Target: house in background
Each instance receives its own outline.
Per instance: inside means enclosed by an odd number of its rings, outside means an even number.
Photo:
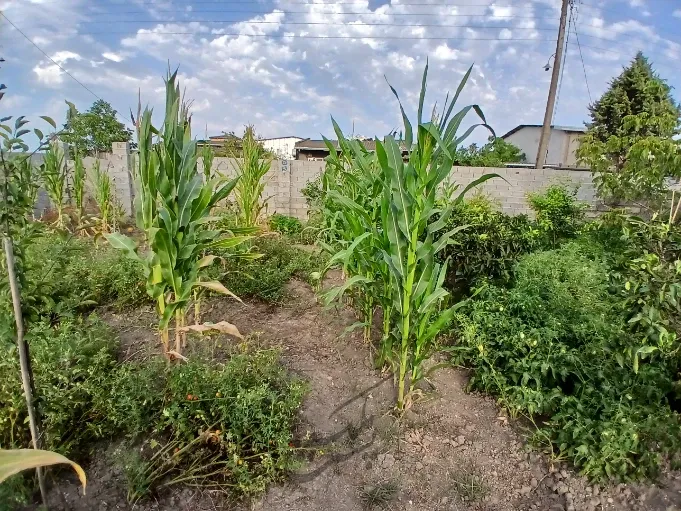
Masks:
[[[576,152],[580,144],[580,139],[586,131],[585,127],[551,126],[550,137],[545,165],[554,167],[567,168],[581,168],[577,161]],[[506,141],[513,144],[521,149],[525,153],[527,163],[535,165],[542,125],[521,124],[500,137]]]
[[[303,140],[302,137],[288,136],[286,137],[280,137],[261,139],[259,140],[264,148],[274,154],[277,159],[295,159],[295,151],[294,147],[297,142]],[[218,153],[224,149],[225,143],[231,140],[235,140],[237,147],[241,147],[241,138],[231,133],[224,134],[210,137],[206,140],[197,141],[197,146],[209,145]]]
[[[322,161],[330,154],[324,140],[303,139],[295,144],[295,160]],[[376,145],[374,139],[360,139],[362,143],[367,150],[372,152],[375,151]],[[404,143],[400,143],[402,150],[403,159],[408,159],[409,154]],[[332,140],[331,142],[336,149],[338,149],[338,140]]]
[[[264,148],[275,155],[277,159],[295,159],[296,155],[295,148],[296,143],[304,139],[300,138],[302,137],[289,136],[285,137],[281,137],[264,139],[260,140]]]

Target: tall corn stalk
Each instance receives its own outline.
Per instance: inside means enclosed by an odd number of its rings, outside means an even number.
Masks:
[[[412,125],[405,113],[396,91],[391,88],[399,103],[404,125],[404,144],[409,152],[408,162],[403,162],[402,145],[392,135],[376,141],[376,156],[381,190],[376,199],[364,203],[333,191],[329,197],[354,221],[371,228],[370,235],[351,247],[353,252],[348,257],[360,260],[368,255],[379,260],[372,280],[377,283],[376,292],[380,294],[385,319],[382,353],[392,357],[398,384],[397,407],[401,410],[408,406],[415,391],[415,384],[424,376],[422,364],[430,356],[436,336],[451,320],[455,312],[463,303],[449,304],[449,294],[443,287],[448,262],[440,265],[435,257],[465,226],[460,226],[434,239],[434,233],[442,230],[457,203],[461,201],[468,190],[497,175],[487,174],[470,184],[450,203],[442,208],[436,201],[437,188],[452,172],[455,149],[478,125],[490,129],[479,107],[471,104],[452,116],[453,108],[470,74],[471,68],[463,78],[451,102],[446,98],[441,115],[431,117],[436,121],[422,122],[428,68],[426,64],[419,102],[415,138]],[[456,136],[461,123],[472,109],[483,122],[470,126],[462,136]],[[333,291],[338,295],[354,285],[368,281],[365,275],[354,275],[340,289]],[[347,156],[353,166],[360,169],[366,162],[352,150]],[[380,264],[384,264],[387,271],[380,271]]]
[[[47,146],[44,155],[42,174],[43,185],[57,213],[57,219],[55,225],[59,228],[65,227],[63,210],[65,202],[65,197],[68,171],[65,162],[64,152],[61,148],[57,140],[53,140]]]
[[[163,126],[157,130],[151,123],[152,111],[147,107],[138,119],[138,140],[139,154],[136,172],[136,223],[145,233],[148,251],[139,250],[135,240],[119,233],[109,234],[107,238],[113,246],[126,251],[128,255],[143,264],[147,278],[147,293],[156,300],[159,317],[159,330],[162,343],[167,356],[182,358],[182,334],[185,324],[186,310],[194,288],[199,286],[234,296],[218,282],[200,280],[200,272],[217,258],[211,255],[203,256],[206,251],[237,246],[251,237],[206,229],[205,225],[214,206],[234,189],[239,178],[227,182],[218,178],[205,182],[203,176],[198,172],[196,142],[191,137],[191,120],[187,103],[183,102],[176,79],[177,71],[166,78],[166,106]],[[170,350],[169,323],[175,317],[175,349]],[[239,336],[237,328],[230,325],[230,332]]]
[[[243,158],[238,161],[238,170],[237,174],[239,178],[235,188],[235,198],[238,209],[237,219],[240,226],[245,227],[256,227],[268,200],[263,200],[262,196],[266,182],[262,179],[269,170],[272,162],[271,157],[256,138],[253,126],[247,126],[242,141]]]
[[[102,233],[109,232],[109,228],[112,214],[114,200],[112,190],[112,183],[110,175],[106,170],[102,171],[99,159],[95,159],[91,172],[90,178],[93,189],[93,196],[100,212],[100,225]]]
[[[201,149],[201,157],[203,168],[204,180],[207,182],[214,177],[212,168],[213,164],[214,156],[214,152],[212,148],[208,144],[204,144]]]

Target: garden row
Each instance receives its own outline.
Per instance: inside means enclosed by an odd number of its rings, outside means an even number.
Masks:
[[[679,381],[679,309],[681,231],[674,222],[678,204],[656,195],[662,212],[644,220],[617,210],[591,223],[584,222],[583,208],[568,189],[556,185],[529,199],[537,219],[504,216],[479,197],[465,200],[472,187],[499,176],[487,175],[459,191],[451,174],[454,151],[475,126],[487,126],[478,106],[469,106],[452,115],[454,104],[469,75],[465,76],[452,102],[430,121],[422,119],[427,67],[419,103],[417,124],[412,125],[404,113],[404,140],[376,139],[376,152],[369,152],[360,141],[346,138],[334,122],[339,148],[327,143],[331,154],[316,197],[325,223],[322,245],[332,257],[327,268],[341,264],[348,280],[325,293],[327,304],[345,297],[351,301],[363,326],[366,341],[374,343],[376,366],[394,372],[398,383],[397,408],[403,411],[424,394],[419,382],[437,367],[428,361],[438,351],[450,352],[452,364],[472,368],[471,387],[491,393],[514,415],[528,420],[536,444],[557,459],[567,459],[592,479],[652,477],[677,454],[680,437],[677,409]],[[458,136],[461,122],[470,111],[476,113],[481,122]],[[382,330],[374,333],[375,315],[381,316]],[[401,143],[413,149],[403,161]]]
[[[296,461],[292,432],[306,385],[283,369],[276,351],[225,348],[218,353],[204,348],[221,341],[221,327],[233,336],[242,337],[235,325],[201,323],[201,301],[216,293],[277,303],[285,299],[284,286],[293,275],[306,279],[321,268],[320,256],[293,247],[307,235],[298,222],[279,216],[271,218],[273,232],[262,233],[262,180],[266,165],[258,157],[261,147],[254,139],[244,145],[244,161],[239,177],[230,181],[211,173],[210,154],[199,154],[191,137],[187,106],[181,102],[174,74],[167,78],[168,106],[162,129],[153,128],[148,109],[140,118],[137,182],[137,230],[128,228],[129,239],[106,222],[102,203],[92,218],[83,213],[83,168],[77,157],[75,172],[67,168],[53,135],[34,130],[46,159],[40,168],[33,167],[25,138],[29,132],[26,118],[16,118],[14,130],[2,124],[3,201],[1,231],[12,251],[16,281],[7,270],[10,259],[3,259],[0,283],[0,365],[3,378],[0,384],[0,449],[28,448],[32,442],[28,405],[23,395],[21,357],[25,340],[30,359],[41,446],[84,462],[106,441],[120,443],[115,461],[127,477],[130,501],[180,482],[218,488],[238,496],[261,492],[267,483],[285,475]],[[92,312],[102,306],[125,311],[155,305],[164,357],[141,359],[122,355],[116,333]],[[12,477],[0,486],[0,499],[11,506],[30,501],[36,485],[29,473]],[[33,213],[37,187],[48,189],[56,215],[35,222]],[[13,283],[19,291],[26,339],[21,340],[12,293]],[[194,342],[192,330],[206,331],[216,342]],[[59,197],[50,191],[50,179],[56,175]],[[198,173],[196,159],[204,158],[204,174]],[[171,329],[177,339],[173,349],[168,339]],[[233,204],[223,201],[232,191],[236,195]]]

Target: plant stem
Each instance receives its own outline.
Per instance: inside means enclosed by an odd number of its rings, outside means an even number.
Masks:
[[[28,346],[24,338],[24,328],[20,294],[15,268],[12,239],[6,235],[3,241],[7,264],[8,277],[12,298],[16,327],[17,345],[19,354],[22,383],[28,410],[29,424],[34,449],[42,449],[42,443],[38,418],[34,405],[34,387]],[[44,508],[48,507],[47,492],[43,471],[40,467],[36,469]]]

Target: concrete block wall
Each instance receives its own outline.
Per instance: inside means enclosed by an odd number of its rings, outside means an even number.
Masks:
[[[508,168],[455,167],[450,175],[452,181],[460,186],[460,191],[472,182],[488,173],[496,173],[504,179],[494,178],[489,180],[468,192],[468,197],[478,192],[487,195],[498,203],[502,211],[509,214],[533,214],[526,197],[530,193],[541,192],[554,183],[571,187],[578,186],[577,198],[591,206],[591,210],[595,211],[600,201],[597,198],[591,172],[579,170]]]
[[[528,193],[539,192],[554,184],[578,186],[577,198],[591,206],[591,211],[595,214],[601,204],[596,195],[591,172],[582,170],[551,169],[455,167],[450,175],[451,182],[457,184],[460,190],[485,174],[497,173],[504,179],[492,178],[469,192],[469,196],[478,193],[486,194],[499,204],[502,211],[509,214],[532,214],[527,199]],[[306,220],[308,213],[308,207],[302,192],[307,183],[321,175],[325,166],[324,161],[274,160],[265,178],[266,182],[263,195],[267,202],[266,215],[279,213]],[[132,215],[134,200],[133,166],[136,162],[128,143],[115,143],[111,153],[99,158],[101,167],[108,170],[114,180],[117,196],[128,213]],[[227,177],[235,177],[238,167],[237,160],[230,158],[215,158],[213,163],[215,171]],[[95,158],[85,158],[85,166],[89,171]],[[199,158],[199,172],[203,172],[202,163]]]

